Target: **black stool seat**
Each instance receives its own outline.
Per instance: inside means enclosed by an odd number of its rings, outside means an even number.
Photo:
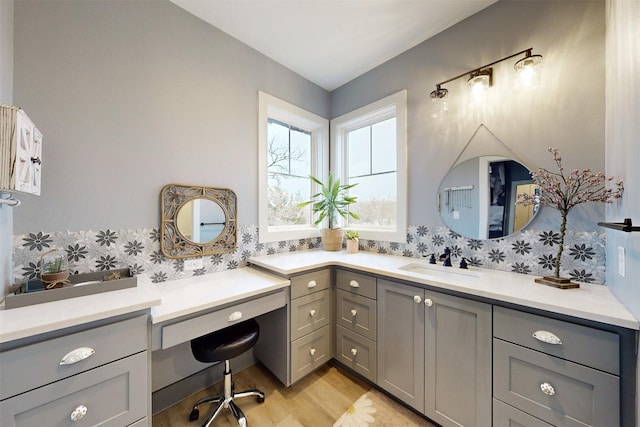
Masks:
[[[218,331],[196,338],[191,341],[191,348],[195,359],[201,362],[210,363],[232,359],[240,355],[253,347],[259,337],[259,324],[253,319],[230,326]]]

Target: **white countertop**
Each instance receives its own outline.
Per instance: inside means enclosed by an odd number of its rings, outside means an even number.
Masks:
[[[0,310],[0,343],[3,343],[57,330],[150,308],[161,303],[160,294],[149,280],[140,280],[140,276],[136,287],[50,302],[12,309]]]
[[[238,301],[258,295],[262,295],[290,286],[289,280],[272,275],[250,268],[236,269],[160,283],[155,285],[162,298],[162,304],[151,308],[152,323],[155,324],[176,318]]]
[[[445,268],[439,265],[430,265],[427,260],[366,252],[348,254],[344,251],[334,252],[316,250],[255,257],[248,259],[251,264],[265,268],[276,273],[288,276],[312,269],[331,266],[345,267],[385,276],[499,301],[520,305],[636,330],[640,329],[640,323],[611,292],[607,286],[581,283],[579,289],[560,289],[534,283],[535,276],[473,267],[469,266],[469,272],[481,276],[477,277],[464,274],[457,266]],[[408,271],[399,268],[410,264],[425,265],[425,274]]]

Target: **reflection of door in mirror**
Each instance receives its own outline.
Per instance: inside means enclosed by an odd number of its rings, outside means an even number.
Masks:
[[[521,211],[517,217],[516,212],[517,207],[515,203],[520,192],[516,187],[532,183],[529,170],[518,162],[511,160],[492,162],[489,165],[491,194],[490,215],[488,234],[489,238],[497,238],[506,236],[526,226],[533,216],[533,212],[529,215]]]
[[[538,205],[532,205],[534,204],[525,206],[521,205],[516,205],[513,214],[512,218],[510,218],[510,223],[513,224],[513,229],[518,230],[527,225],[531,220],[536,212]],[[517,195],[522,194],[536,195],[539,191],[539,186],[533,183],[529,180],[525,181],[513,181],[512,190],[511,200],[517,200]]]
[[[482,156],[467,160],[455,166],[442,181],[439,193],[439,210],[444,223],[454,231],[468,238],[476,239],[501,238],[521,229],[531,222],[537,211],[534,207],[524,212],[516,211],[517,194],[524,192],[530,187],[518,187],[533,183],[528,169],[516,161],[500,156]],[[536,191],[534,186],[529,191]]]

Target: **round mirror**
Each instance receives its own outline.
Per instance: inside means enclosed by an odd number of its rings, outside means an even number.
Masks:
[[[212,200],[204,198],[197,198],[184,203],[177,212],[177,216],[176,225],[179,232],[188,240],[195,243],[207,243],[213,241],[221,235],[225,227],[225,215],[221,206]]]
[[[539,194],[539,188],[533,181],[528,168],[516,161],[505,157],[489,156],[480,156],[456,165],[443,180],[439,189],[439,208],[442,220],[452,230],[465,237],[475,239],[488,239],[505,237],[525,227],[533,220],[539,209],[539,205],[516,206],[517,194]]]

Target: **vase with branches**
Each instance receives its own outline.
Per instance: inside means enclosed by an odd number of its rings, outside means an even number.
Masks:
[[[615,178],[606,176],[601,172],[594,172],[590,169],[572,169],[567,173],[562,164],[562,159],[558,148],[550,147],[546,150],[551,153],[558,169],[556,173],[543,168],[539,169],[531,174],[533,180],[539,187],[539,194],[518,194],[516,204],[525,206],[538,204],[550,206],[559,211],[561,218],[559,245],[554,266],[554,275],[550,283],[539,281],[539,283],[549,284],[557,283],[570,283],[569,279],[560,278],[561,257],[563,252],[568,213],[577,205],[588,202],[594,202],[611,203],[622,196],[623,188],[623,181],[617,181],[614,188],[607,188],[606,184]],[[549,276],[542,279],[549,281]],[[558,286],[561,287],[578,287],[574,286]]]

